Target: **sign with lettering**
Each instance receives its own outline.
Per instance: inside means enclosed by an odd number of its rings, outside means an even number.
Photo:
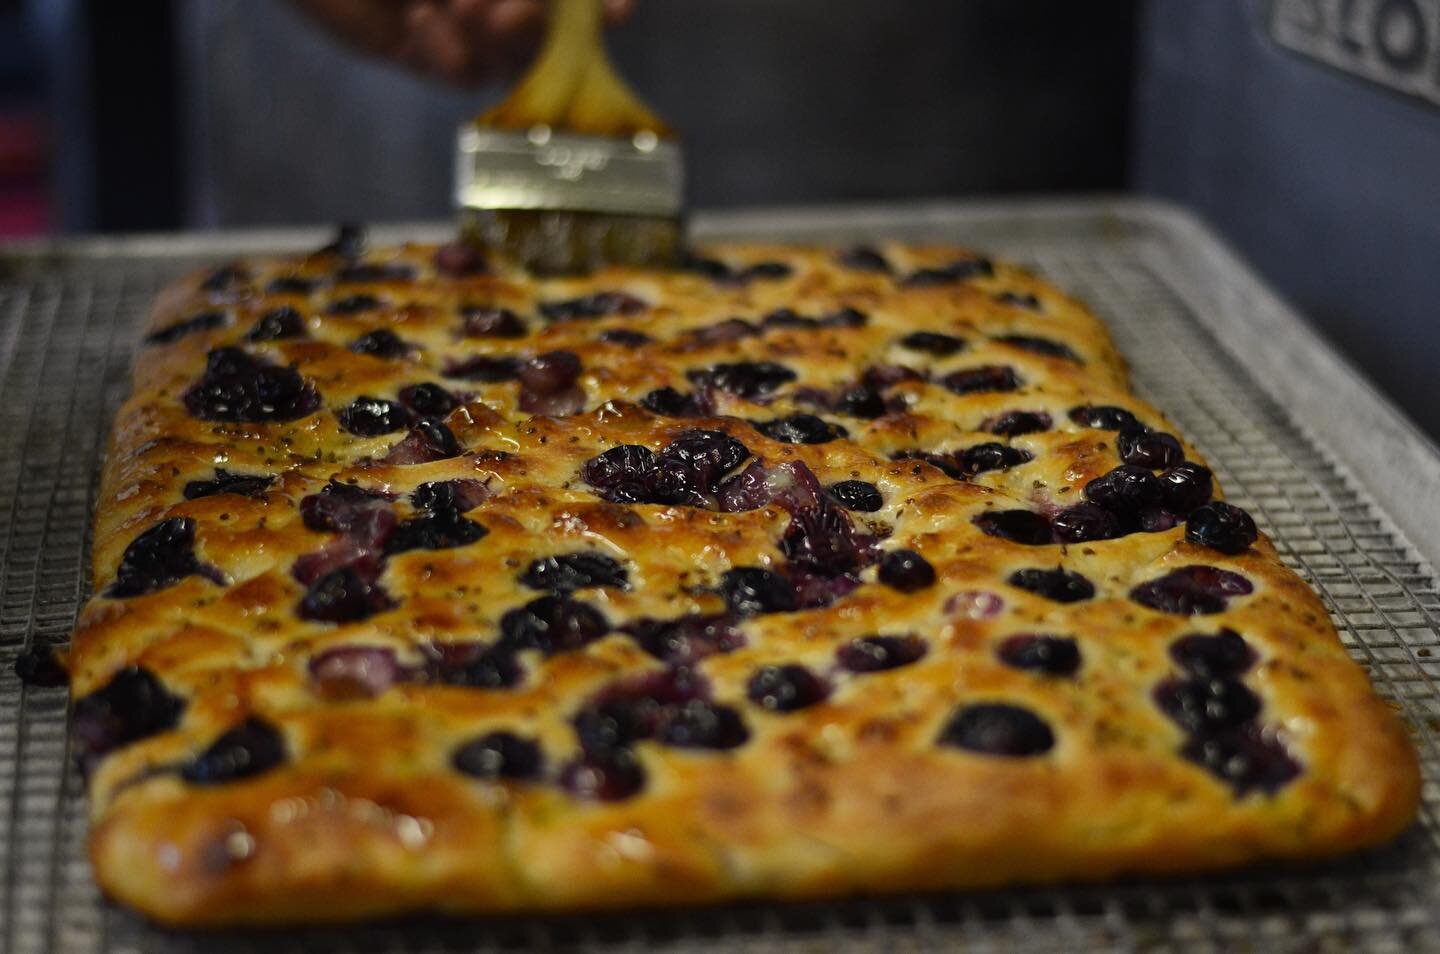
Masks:
[[[1272,0],[1269,29],[1276,43],[1331,66],[1401,92],[1440,104],[1440,0]]]

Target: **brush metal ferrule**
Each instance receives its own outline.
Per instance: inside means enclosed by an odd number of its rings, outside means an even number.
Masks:
[[[455,199],[461,210],[559,210],[678,218],[683,207],[683,164],[681,148],[646,131],[624,138],[560,133],[540,124],[524,132],[487,128],[469,124],[461,127],[457,139]]]

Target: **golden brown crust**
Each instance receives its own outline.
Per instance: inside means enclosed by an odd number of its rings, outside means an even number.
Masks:
[[[126,666],[144,666],[187,705],[176,726],[122,746],[98,761],[91,779],[94,867],[107,893],[161,921],[178,924],[337,920],[424,909],[469,912],[574,909],[986,885],[1220,868],[1259,859],[1320,857],[1387,840],[1410,823],[1419,793],[1412,745],[1345,652],[1318,598],[1280,562],[1266,539],[1234,557],[1185,541],[1184,526],[1082,544],[1027,546],[983,534],[971,520],[986,510],[1064,508],[1117,462],[1114,431],[1078,426],[1067,415],[1078,405],[1116,405],[1155,428],[1173,431],[1160,413],[1128,393],[1123,365],[1098,319],[1042,281],[1008,264],[930,286],[896,278],[972,257],[961,249],[883,247],[894,274],[845,267],[829,251],[759,246],[716,248],[730,276],[614,270],[581,279],[535,280],[503,267],[468,279],[437,276],[430,247],[378,250],[366,262],[409,266],[414,280],[335,284],[336,255],[248,263],[228,282],[191,275],[160,296],[148,331],[161,332],[198,314],[220,313],[220,324],[140,347],[133,394],[117,420],[95,523],[93,599],[81,617],[68,663],[77,700],[103,687]],[[715,585],[731,566],[785,567],[780,541],[791,518],[779,504],[731,514],[691,506],[607,503],[578,476],[584,460],[622,443],[658,449],[695,426],[730,433],[769,468],[800,460],[826,485],[847,479],[873,482],[885,504],[850,519],[930,561],[938,582],[911,594],[877,583],[869,565],[858,588],[825,607],[740,620],[745,645],[698,662],[712,701],[740,712],[750,740],[728,752],[634,743],[646,782],[637,794],[611,802],[578,799],[555,782],[560,767],[580,751],[571,717],[619,678],[665,668],[618,628],[634,621],[724,611]],[[333,479],[391,493],[400,519],[416,515],[408,495],[423,483],[461,478],[482,482],[489,498],[465,515],[489,532],[468,546],[390,554],[380,578],[395,607],[344,625],[301,620],[294,562],[337,538],[305,527],[298,504]],[[1242,679],[1264,704],[1255,724],[1301,767],[1293,781],[1241,792],[1179,753],[1188,736],[1154,704],[1155,688],[1178,673],[1169,648],[1179,635],[1238,631],[1259,657]],[[540,595],[515,579],[534,557],[585,550],[621,560],[631,588],[582,591],[613,631],[571,653],[522,652],[523,681],[507,690],[445,685],[421,673],[440,645],[496,642],[500,615]],[[320,392],[320,409],[291,422],[227,423],[193,418],[182,401],[212,350],[229,345],[297,371]],[[405,431],[359,438],[342,430],[334,413],[364,394],[394,401],[403,386],[431,381],[466,397],[444,420],[466,453],[426,464],[381,463]],[[582,360],[580,413],[534,417],[518,408],[520,385],[446,378],[456,361],[477,355],[529,357],[559,349]],[[127,546],[145,529],[175,517],[194,520],[197,559],[216,570],[128,599],[106,597]],[[685,371],[736,361],[775,361],[797,374],[766,404],[716,391],[704,418],[661,418],[635,405],[654,388],[694,389]],[[985,755],[936,744],[957,706],[994,702],[1028,708],[1053,730],[1054,748],[1029,758]],[[287,760],[253,777],[199,787],[174,771],[252,714],[283,733]],[[1133,586],[1196,563],[1241,573],[1254,587],[1217,614],[1188,617],[1153,611],[1128,598]],[[498,728],[538,741],[548,766],[541,781],[491,783],[457,773],[450,762],[457,745]],[[375,695],[339,698],[309,674],[320,652],[354,646],[389,648],[409,674]],[[769,712],[747,700],[746,683],[759,666],[801,662],[831,681],[830,698],[797,712]],[[1001,663],[995,649],[1006,636],[1035,631],[1073,636],[1083,657],[1075,676],[1045,676]],[[837,648],[873,633],[920,635],[929,651],[895,671],[855,675],[835,667]],[[887,413],[870,420],[815,407],[857,381],[863,368],[904,364],[926,375],[885,388]],[[1029,452],[1032,461],[959,480],[903,451],[950,452],[993,440]],[[1062,605],[1007,583],[1013,570],[1062,565],[1096,587],[1093,599]],[[850,437],[817,444],[782,444],[745,423],[808,411],[848,428]],[[639,298],[638,313],[544,321],[539,304],[616,290]],[[462,337],[461,305],[509,308],[527,325],[523,337]],[[937,383],[952,370],[1008,366],[1021,381],[1018,390],[957,394]],[[186,483],[213,479],[216,468],[276,479],[255,497],[228,493],[184,499]],[[247,331],[279,306],[295,309],[304,337],[246,342]],[[390,359],[355,353],[346,345],[377,328],[395,332],[411,350]],[[1047,429],[1006,438],[982,429],[1016,409],[1049,416]],[[896,344],[915,330],[956,335],[965,347],[944,357]],[[816,319],[849,307],[869,317],[864,326],[760,319],[780,307]],[[265,293],[278,275],[315,278],[309,293]],[[1073,358],[998,340],[1015,334],[1062,345]],[[362,293],[380,306],[333,315],[329,303]],[[734,277],[757,262],[786,263],[788,275]],[[646,333],[650,343],[601,341],[612,330]]]

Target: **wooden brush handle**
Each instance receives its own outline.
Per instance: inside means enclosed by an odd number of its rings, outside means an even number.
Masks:
[[[503,102],[476,118],[478,125],[522,131],[542,123],[557,131],[604,136],[628,136],[646,130],[660,136],[672,135],[668,127],[644,105],[615,72],[604,46],[601,0],[550,0],[547,35],[537,60]]]

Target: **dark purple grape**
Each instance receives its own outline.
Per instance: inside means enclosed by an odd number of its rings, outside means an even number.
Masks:
[[[909,460],[922,461],[940,470],[947,476],[956,480],[966,480],[970,475],[957,455],[932,453],[915,450],[895,452],[891,458],[898,461]],[[980,447],[995,447],[1000,448],[1005,446],[998,444],[980,445]]]
[[[996,442],[986,442],[967,448],[958,453],[959,476],[966,477],[994,471],[1003,471],[1033,460],[1033,455],[1025,450]]]
[[[1053,569],[1030,568],[1017,570],[1007,578],[1011,585],[1053,601],[1066,604],[1087,600],[1095,595],[1094,585],[1081,574],[1058,567]]]
[[[782,365],[768,362],[755,362],[720,363],[707,368],[689,370],[686,375],[697,387],[709,386],[751,401],[767,397],[785,384],[795,380],[797,376],[795,372]]]
[[[682,255],[677,267],[683,270],[696,273],[717,282],[726,282],[734,280],[734,270],[724,262],[687,252]]]
[[[787,569],[788,577],[795,592],[797,609],[811,609],[829,606],[860,587],[861,581],[854,572],[836,572],[806,564],[794,564]]]
[[[328,314],[337,315],[351,315],[374,310],[384,307],[385,302],[373,295],[367,294],[354,294],[335,299],[330,303],[326,310]]]
[[[246,341],[257,342],[298,338],[307,336],[303,317],[295,308],[284,306],[268,312],[256,321],[246,335]]]
[[[857,673],[868,673],[890,670],[914,663],[925,655],[928,648],[924,640],[914,635],[877,635],[857,638],[836,650],[837,663],[846,670]]]
[[[203,376],[184,393],[183,400],[189,413],[202,420],[249,423],[296,420],[317,411],[321,402],[315,387],[292,368],[278,366],[253,357],[239,348],[225,347],[210,351]]]
[[[1120,430],[1125,428],[1142,426],[1133,413],[1125,409],[1113,406],[1103,406],[1086,405],[1072,408],[1069,413],[1070,419],[1081,426],[1107,430]]]
[[[617,502],[639,502],[643,497],[643,482],[655,467],[655,454],[648,448],[642,445],[618,445],[584,462],[580,471],[581,479],[596,489],[603,498]]]
[[[1260,699],[1240,681],[1227,677],[1171,679],[1161,683],[1155,690],[1154,697],[1157,706],[1173,721],[1186,731],[1193,734],[1234,727],[1252,720],[1259,714],[1262,705]]]
[[[969,705],[958,710],[944,726],[937,741],[942,745],[982,754],[1009,757],[1025,757],[1041,755],[1051,750],[1055,743],[1054,735],[1048,724],[1029,710],[1011,704],[989,703]]]
[[[738,273],[737,277],[742,281],[748,281],[757,279],[770,280],[778,280],[790,277],[793,273],[793,268],[784,262],[765,261],[748,266]]]
[[[1186,461],[1164,470],[1159,476],[1161,486],[1160,501],[1169,510],[1183,516],[1209,501],[1213,491],[1212,473],[1201,465]]]
[[[222,327],[228,323],[224,312],[205,312],[169,325],[146,336],[144,340],[146,344],[154,345],[171,343],[193,334]]]
[[[1208,615],[1224,611],[1230,596],[1247,595],[1253,591],[1253,586],[1247,579],[1239,574],[1204,565],[1190,565],[1173,570],[1165,575],[1138,585],[1130,591],[1130,598],[1139,604],[1158,611],[1178,615]]]
[[[69,674],[60,660],[54,647],[49,645],[37,645],[18,654],[13,666],[14,672],[23,684],[38,688],[56,688],[68,685]]]
[[[464,513],[477,507],[490,498],[491,492],[482,480],[459,478],[446,481],[427,482],[418,486],[411,496],[411,502],[417,508],[434,512]]]
[[[74,702],[72,718],[72,730],[80,750],[93,759],[120,747],[174,728],[186,705],[185,701],[169,692],[161,681],[147,669],[132,665],[118,671],[105,686]]]
[[[796,663],[776,666],[765,666],[756,671],[747,682],[747,695],[750,700],[766,709],[776,712],[790,712],[811,706],[824,701],[829,696],[830,687],[823,679],[804,666]]]
[[[738,712],[728,706],[718,705],[702,699],[694,699],[677,706],[667,707],[655,737],[664,744],[677,747],[722,750],[732,749],[744,744],[749,739],[749,732]]]
[[[1074,638],[1041,634],[1018,634],[1001,641],[996,653],[1002,662],[1015,668],[1058,676],[1069,676],[1077,672],[1081,664],[1081,654]]]
[[[587,396],[584,390],[578,386],[573,386],[554,392],[539,392],[523,386],[520,392],[518,406],[521,411],[531,414],[555,417],[565,417],[581,413],[586,408]]]
[[[519,369],[519,378],[524,388],[539,394],[554,394],[569,388],[581,374],[582,366],[579,357],[572,352],[556,350],[544,353],[530,359]]]
[[[375,698],[406,677],[406,670],[399,662],[393,649],[370,646],[341,646],[326,651],[311,659],[307,668],[310,676],[322,696],[331,699]]]
[[[276,728],[259,717],[252,716],[216,739],[208,748],[182,767],[180,773],[184,780],[193,785],[214,785],[252,777],[270,770],[284,762],[287,756],[284,738]]]
[[[772,483],[773,472],[757,459],[737,474],[723,482],[717,492],[717,507],[722,512],[728,513],[747,512],[766,506],[774,500],[776,491]]]
[[[1046,431],[1052,427],[1052,421],[1049,415],[1043,412],[1021,411],[1017,410],[1003,413],[982,423],[981,429],[997,435],[1011,437]]]
[[[925,380],[927,376],[914,369],[901,365],[872,365],[861,374],[861,383],[882,391],[900,383]]]
[[[440,246],[436,249],[433,259],[434,266],[440,274],[454,278],[467,277],[482,274],[487,271],[488,264],[484,253],[473,244],[463,241],[455,241]]]
[[[1152,533],[1165,531],[1173,528],[1180,523],[1180,518],[1169,511],[1155,507],[1150,507],[1141,510],[1136,516],[1137,520],[1136,525],[1140,532]]]
[[[1092,503],[1082,502],[1060,511],[1050,522],[1056,541],[1063,543],[1080,543],[1111,539],[1122,535],[1123,531],[1118,519],[1110,512]]]
[[[623,628],[646,652],[662,661],[673,664],[690,663],[709,655],[729,653],[745,644],[744,637],[733,618],[727,615],[691,615],[672,620],[641,619],[628,624]]]
[[[300,507],[303,524],[308,529],[319,532],[345,533],[354,530],[365,515],[375,509],[388,510],[389,494],[331,480],[320,492],[303,497]]]
[[[505,338],[510,339],[524,337],[528,331],[526,324],[518,315],[509,309],[493,306],[473,305],[462,307],[461,312],[462,319],[460,333],[464,338]]]
[[[820,322],[824,327],[843,328],[855,328],[864,327],[869,321],[868,315],[853,307],[844,306],[821,317]]]
[[[540,777],[544,763],[542,750],[536,741],[503,731],[495,731],[466,742],[454,751],[450,762],[456,771],[469,776],[489,781],[505,779],[528,780]]]
[[[1176,664],[1192,675],[1203,679],[1240,676],[1256,662],[1257,654],[1240,634],[1229,628],[1223,628],[1214,635],[1192,634],[1181,637],[1171,644],[1169,654]]]
[[[357,258],[363,254],[367,245],[367,230],[362,224],[348,222],[339,224],[333,241],[314,252],[315,256],[336,256],[348,259]]]
[[[731,613],[741,617],[772,613],[792,611],[796,609],[796,598],[792,585],[783,576],[768,570],[752,567],[738,567],[725,572],[721,579],[720,590]]]
[[[266,491],[276,478],[274,475],[258,475],[238,474],[216,467],[213,479],[191,481],[186,483],[183,489],[183,496],[188,500],[198,499],[227,493],[254,498],[263,498]]]
[[[698,395],[682,393],[669,386],[650,391],[641,400],[641,406],[657,415],[676,418],[707,416],[712,410]]]
[[[149,594],[168,588],[186,577],[198,575],[217,583],[223,583],[223,578],[216,569],[201,563],[193,553],[196,525],[194,519],[177,517],[162,521],[142,532],[125,548],[113,583],[104,593],[110,598],[129,598]]]
[[[984,534],[1028,546],[1049,545],[1052,541],[1051,523],[1044,515],[1021,509],[986,511],[976,516],[972,521]]]
[[[1252,518],[1243,509],[1217,500],[1197,508],[1189,516],[1186,523],[1186,540],[1231,556],[1242,553],[1258,540],[1258,530]]]
[[[941,384],[954,393],[961,395],[986,392],[1007,392],[1019,390],[1024,384],[1012,368],[1005,366],[988,365],[951,372],[940,379]]]
[[[1027,293],[1018,293],[1010,291],[1004,291],[994,296],[994,301],[1010,306],[1024,308],[1035,311],[1042,311],[1040,300],[1033,294]]]
[[[496,383],[514,380],[519,376],[522,364],[518,358],[507,356],[493,356],[479,355],[457,362],[448,363],[442,372],[444,377],[481,383]]]
[[[391,330],[378,328],[355,339],[348,346],[349,350],[358,354],[363,354],[382,359],[394,359],[403,357],[411,352],[413,346],[403,340]]]
[[[780,549],[791,562],[828,576],[833,576],[856,570],[869,561],[871,554],[870,540],[858,534],[848,514],[822,498],[813,506],[790,507],[791,520],[780,542]]]
[[[676,475],[681,482],[696,490],[714,492],[723,476],[751,456],[749,449],[741,442],[721,431],[697,429],[690,429],[679,434],[654,457],[655,470]]]
[[[872,420],[885,415],[889,410],[884,396],[877,390],[862,384],[844,391],[833,403],[833,411],[847,416]]]
[[[880,582],[896,590],[906,593],[918,592],[935,584],[936,578],[934,568],[925,558],[914,550],[900,549],[887,552],[880,558],[877,577]]]
[[[460,516],[456,511],[443,509],[425,513],[401,522],[395,527],[385,546],[386,555],[394,555],[415,550],[435,550],[456,548],[476,542],[488,535],[488,530],[483,526]]]
[[[1058,358],[1079,364],[1083,364],[1082,359],[1070,348],[1065,344],[1044,338],[1013,334],[1000,336],[992,339],[1020,349],[1050,357]]]
[[[653,342],[653,338],[645,333],[628,329],[615,328],[602,331],[598,336],[598,340],[605,343],[617,345],[629,349],[637,349]]]
[[[241,285],[249,281],[251,277],[250,272],[241,264],[232,264],[221,267],[210,273],[201,284],[200,289],[207,292],[222,292],[235,290],[236,286]]]
[[[404,263],[393,262],[389,263],[357,263],[340,268],[335,274],[335,283],[340,284],[385,283],[402,283],[414,281],[416,274],[414,267]]]
[[[405,465],[431,462],[460,456],[465,451],[448,427],[436,421],[420,420],[412,425],[406,437],[392,447],[383,460],[387,464]]]
[[[987,277],[994,276],[994,265],[989,259],[981,258],[960,260],[941,267],[920,269],[905,277],[902,284],[909,287],[929,287],[953,284],[976,276]]]
[[[402,404],[369,396],[361,396],[337,413],[337,420],[345,431],[360,437],[374,437],[406,429],[412,421],[412,415]]]
[[[882,495],[874,484],[858,480],[848,480],[832,484],[826,492],[845,509],[856,512],[872,513],[881,509],[884,503]]]
[[[844,251],[837,256],[836,261],[844,267],[858,271],[884,273],[888,274],[891,270],[890,264],[881,253],[871,246],[861,245],[856,245]]]
[[[761,329],[744,319],[732,317],[712,325],[691,330],[685,334],[690,342],[697,345],[706,345],[721,344],[761,335]]]
[[[444,388],[437,384],[426,382],[408,386],[400,390],[397,396],[401,404],[411,411],[417,418],[435,420],[442,419],[459,406],[459,400]]]
[[[319,280],[298,275],[285,275],[272,280],[266,289],[266,293],[272,295],[308,295],[314,292],[319,286]]]
[[[774,440],[790,444],[817,444],[830,442],[846,435],[846,431],[837,425],[833,425],[814,415],[802,413],[798,413],[768,421],[754,422],[753,426],[764,435]]]
[[[642,767],[628,749],[618,748],[599,755],[587,755],[569,763],[561,770],[559,784],[574,797],[595,801],[616,801],[632,796],[644,787],[645,775]]]
[[[1147,468],[1127,464],[1118,466],[1107,473],[1090,481],[1084,488],[1084,496],[1091,502],[1115,513],[1133,513],[1156,502],[1160,494],[1159,480]]]
[[[620,291],[603,291],[586,296],[562,301],[539,303],[539,310],[546,319],[553,321],[579,319],[592,320],[614,314],[625,315],[637,314],[649,308],[648,302]]]
[[[548,595],[531,601],[523,607],[507,612],[499,622],[506,646],[516,649],[538,649],[547,655],[576,650],[610,632],[610,624],[604,615],[590,604],[560,596]]]
[[[606,587],[623,590],[629,588],[627,571],[621,564],[604,554],[589,552],[578,552],[535,559],[518,578],[521,584],[532,589],[562,594],[592,587]]]
[[[1201,766],[1233,788],[1237,797],[1256,789],[1272,795],[1300,774],[1301,766],[1293,759],[1273,732],[1251,723],[1234,728],[1192,736],[1181,749],[1181,756]]]
[[[780,308],[766,314],[761,321],[762,326],[767,329],[804,329],[808,330],[817,328],[820,324],[818,319],[801,315],[789,308]]]
[[[1148,430],[1141,425],[1122,428],[1116,438],[1116,449],[1123,462],[1152,470],[1166,468],[1179,463],[1183,460],[1183,450],[1175,437],[1167,433]]]
[[[430,666],[434,679],[445,685],[478,689],[505,689],[518,685],[524,674],[511,648],[478,644],[450,644],[438,648],[439,658]]]
[[[937,357],[944,357],[959,353],[966,345],[965,339],[942,333],[920,331],[909,334],[899,340],[899,344],[907,350],[925,353]]]
[[[397,605],[380,585],[375,577],[352,566],[346,566],[326,573],[309,586],[297,609],[298,615],[303,619],[319,622],[336,623],[354,622],[366,619]]]

